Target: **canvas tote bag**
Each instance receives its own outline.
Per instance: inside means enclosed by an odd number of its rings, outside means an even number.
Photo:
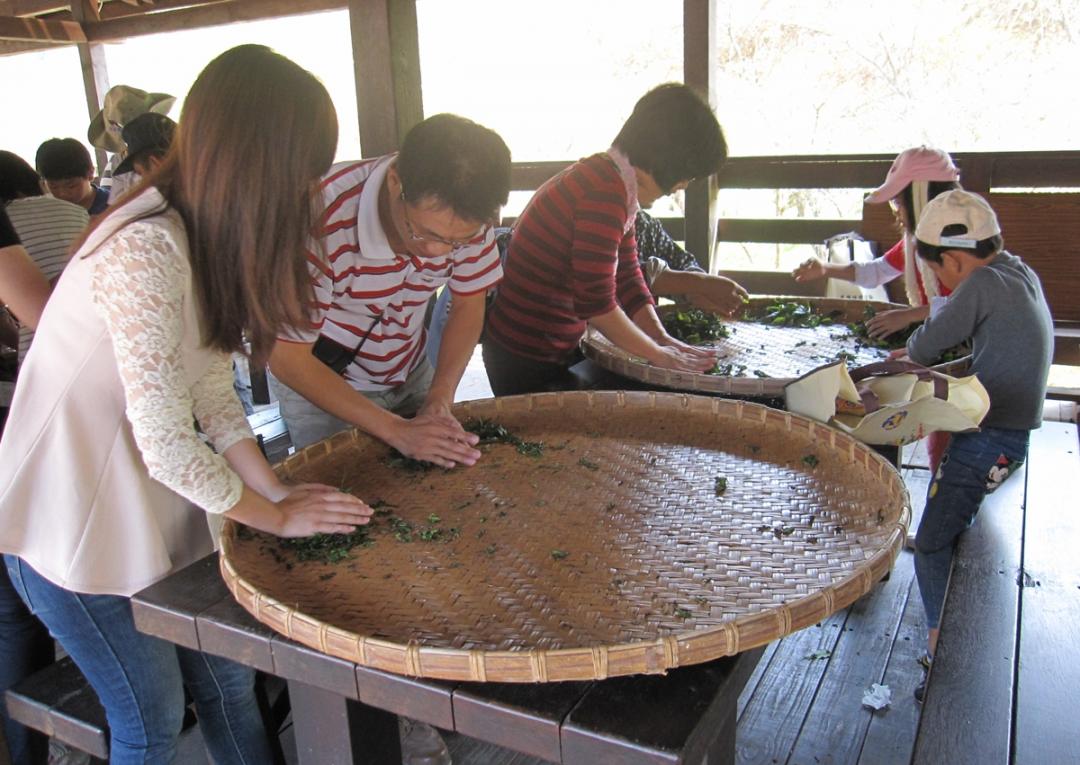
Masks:
[[[838,361],[818,368],[784,386],[787,410],[832,425],[866,443],[884,445],[903,445],[920,439],[934,431],[958,432],[976,430],[989,409],[989,395],[975,376],[955,377],[943,374],[909,361],[885,361],[849,370],[843,362]]]

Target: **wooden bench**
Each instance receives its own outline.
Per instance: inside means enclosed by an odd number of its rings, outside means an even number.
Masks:
[[[105,712],[92,688],[70,657],[65,657],[14,685],[4,695],[10,717],[28,727],[43,733],[103,761],[109,757],[109,735]]]
[[[71,657],[66,656],[21,681],[7,691],[3,700],[12,719],[91,756],[91,763],[107,762],[109,755],[109,733],[106,714],[95,692]],[[288,711],[288,698],[283,685],[261,675],[257,677],[256,691],[261,713],[269,729],[278,730]],[[190,705],[185,711],[183,730],[187,730],[198,722]],[[282,765],[284,761],[279,752],[275,751],[276,762],[268,765]]]
[[[1033,433],[1026,467],[986,500],[974,526],[961,536],[955,553],[936,655],[928,684],[912,762],[917,765],[943,763],[1042,765],[1075,760],[1075,702],[1080,684],[1080,644],[1074,627],[1080,619],[1080,570],[1075,561],[1080,542],[1080,515],[1076,510],[1077,477],[1080,473],[1080,454],[1076,425],[1048,422]]]

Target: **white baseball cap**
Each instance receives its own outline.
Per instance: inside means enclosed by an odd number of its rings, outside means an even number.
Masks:
[[[1001,230],[997,217],[988,203],[978,194],[958,189],[944,192],[928,202],[920,215],[915,234],[917,239],[930,245],[963,249],[975,249],[977,242],[1000,234]],[[942,235],[943,229],[958,225],[964,227],[964,231]]]

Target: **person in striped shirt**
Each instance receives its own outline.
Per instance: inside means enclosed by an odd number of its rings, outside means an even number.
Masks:
[[[321,182],[326,210],[309,256],[316,302],[310,330],[280,337],[270,357],[274,389],[294,445],[299,448],[356,425],[410,457],[449,467],[474,464],[480,456],[475,435],[466,432],[450,412],[455,391],[483,327],[486,292],[501,279],[502,269],[492,227],[509,195],[511,153],[497,133],[456,115],[440,113],[411,128],[398,154],[335,165]],[[426,360],[424,321],[429,300],[443,287],[453,292],[452,307],[435,368]]]
[[[716,354],[675,341],[662,327],[639,265],[634,229],[636,212],[661,197],[685,188],[692,180],[715,174],[727,156],[723,132],[708,104],[686,85],[671,83],[652,89],[640,99],[609,150],[581,160],[545,183],[535,194],[515,226],[510,242],[503,279],[490,310],[483,345],[484,362],[494,394],[503,395],[576,387],[568,368],[579,359],[577,346],[588,325],[597,328],[617,346],[662,368],[702,372],[714,366]]]
[[[86,209],[78,205],[43,193],[42,182],[36,171],[23,159],[10,151],[0,151],[0,200],[23,245],[50,285],[55,283],[71,257],[71,247],[82,234],[89,220]],[[34,332],[31,325],[23,323],[18,326],[18,357],[21,362],[29,348]]]

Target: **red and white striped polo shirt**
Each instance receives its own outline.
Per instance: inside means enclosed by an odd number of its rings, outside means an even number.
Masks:
[[[356,357],[343,376],[356,390],[381,391],[401,384],[423,358],[426,339],[424,321],[428,299],[445,283],[454,294],[465,295],[485,291],[496,284],[503,275],[492,229],[462,248],[434,257],[405,256],[392,252],[378,217],[378,195],[395,154],[358,162],[340,163],[332,167],[321,183],[326,210],[319,231],[328,263],[308,252],[314,281],[316,305],[310,332],[293,332],[280,339],[313,343],[321,334],[352,349],[367,335]]]

